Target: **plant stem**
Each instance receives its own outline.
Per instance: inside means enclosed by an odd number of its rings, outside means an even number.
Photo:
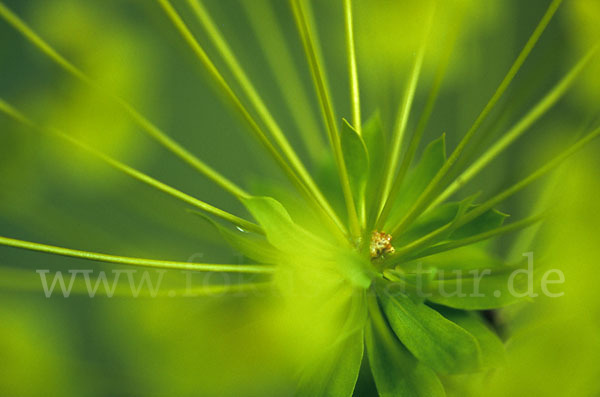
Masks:
[[[354,128],[358,135],[362,135],[362,127],[360,103],[360,95],[357,65],[357,59],[355,47],[354,34],[353,14],[352,7],[352,0],[343,0],[345,19],[346,46],[347,54],[348,70],[350,91],[352,114],[352,121]],[[366,229],[366,201],[363,193],[362,197],[357,198],[358,213],[360,224],[362,229]]]
[[[549,110],[564,94],[597,51],[598,45],[588,52],[553,89],[546,94],[542,99],[489,149],[485,152],[449,185],[447,189],[440,195],[432,205],[432,207],[442,202],[463,186],[484,168],[488,164],[494,159],[505,149],[517,139],[533,124]]]
[[[543,220],[545,214],[543,213],[537,215],[531,216],[516,222],[496,228],[492,230],[462,239],[456,240],[446,243],[435,245],[415,255],[410,256],[409,260],[412,260],[437,254],[469,245],[495,237],[516,231],[524,229],[537,223]]]
[[[464,215],[457,223],[457,228],[474,219],[504,200],[526,187],[559,165],[565,160],[600,135],[600,127],[592,131],[572,145],[567,149],[553,158],[553,159],[528,176],[512,186],[483,203]]]
[[[524,188],[546,174],[559,165],[565,160],[594,139],[600,136],[600,127],[599,127],[582,138],[537,170],[519,182],[478,206],[474,209],[468,212],[454,221],[450,222],[445,225],[414,241],[398,250],[389,259],[395,258],[406,257],[424,247],[433,240],[441,235],[441,234],[455,230],[480,216],[498,204]],[[397,233],[399,230],[395,230],[391,233]]]
[[[25,241],[0,236],[0,245],[47,253],[57,255],[78,258],[87,260],[121,264],[156,268],[180,270],[188,270],[204,272],[221,272],[244,273],[271,273],[275,270],[272,266],[262,265],[248,265],[214,264],[183,262],[127,257],[92,252],[65,248]]]
[[[418,144],[418,140],[413,139],[411,145],[415,149],[407,151],[403,160],[404,169],[399,170],[400,174],[396,175],[397,168],[407,124],[422,66],[433,18],[433,9],[429,16],[423,39],[416,57],[413,64],[412,70],[409,76],[401,105],[399,109],[394,133],[392,137],[391,148],[387,162],[380,199],[378,202],[379,207],[376,219],[376,228],[381,228],[388,217],[399,190],[410,160],[407,156],[412,156]],[[435,96],[430,95],[432,105],[435,100]]]
[[[96,82],[60,54],[31,29],[28,25],[2,3],[0,1],[0,16],[27,39],[36,47],[64,70],[81,81],[92,89],[110,99],[123,109],[128,116],[151,137],[182,160],[204,175],[229,193],[238,198],[249,197],[248,193],[231,181],[203,162],[168,136],[141,114],[130,104],[119,96],[105,90]]]
[[[289,142],[278,124],[265,104],[241,66],[217,27],[208,13],[200,0],[188,0],[188,3],[206,31],[242,88],[257,112],[293,168],[319,205],[335,222],[340,228],[342,224],[337,215],[320,190]]]
[[[348,214],[351,235],[356,242],[361,237],[361,231],[351,190],[347,169],[343,155],[339,133],[336,122],[327,82],[322,66],[322,63],[317,54],[316,47],[316,36],[311,35],[311,30],[308,24],[306,13],[300,0],[290,0],[296,22],[303,44],[305,52],[311,71],[317,93],[328,129],[330,142],[336,162],[338,170]]]
[[[318,121],[309,101],[305,86],[302,82],[298,69],[292,57],[290,49],[285,40],[285,35],[270,2],[258,1],[249,2],[243,1],[240,3],[246,13],[252,28],[256,36],[287,106],[296,124],[313,163],[317,165],[321,163],[326,150]]]
[[[216,216],[242,228],[246,230],[261,234],[265,234],[260,226],[245,220],[188,195],[153,178],[133,168],[128,166],[109,156],[83,143],[69,135],[58,130],[47,128],[42,128],[25,116],[12,106],[0,98],[0,111],[33,129],[50,134],[63,140],[74,146],[91,154],[118,170],[154,188]]]
[[[344,11],[345,15],[345,23],[346,43],[350,91],[352,110],[352,120],[354,128],[360,136],[362,133],[362,128],[360,104],[360,97],[358,76],[357,67],[357,61],[354,37],[354,29],[352,7],[352,0],[343,0]]]
[[[553,0],[547,10],[504,78],[489,101],[448,159],[403,218],[395,229],[395,232],[402,230],[414,221],[423,211],[427,209],[436,196],[445,176],[446,176],[480,126],[487,117],[505,91],[532,50],[563,0]]]
[[[272,286],[272,281],[261,281],[259,282],[245,282],[226,284],[213,284],[196,287],[191,287],[155,290],[153,291],[146,289],[137,291],[137,293],[131,290],[131,284],[116,284],[113,289],[108,290],[104,289],[105,296],[110,298],[115,297],[150,297],[154,298],[159,297],[181,297],[185,298],[205,296],[224,295],[230,293],[261,290]],[[39,292],[40,288],[40,279],[37,273],[23,269],[0,267],[0,288],[5,291],[23,292],[24,291]],[[92,297],[100,295],[103,291],[99,288],[92,296],[90,288],[89,280],[74,279],[68,296],[77,295]],[[115,283],[119,280],[115,279]]]
[[[325,217],[331,219],[342,232],[343,227],[337,216],[317,187],[285,138],[279,127],[258,95],[231,52],[216,30],[211,28],[207,23],[209,34],[216,41],[217,46],[250,99],[276,139],[292,166],[288,164],[268,138],[262,129],[224,78],[187,26],[179,14],[168,0],[157,0],[165,13],[171,21],[223,93],[249,127],[254,136],[263,146],[294,185],[306,196],[309,201],[314,203],[320,213],[325,211]],[[198,6],[193,8],[202,20],[202,9]]]

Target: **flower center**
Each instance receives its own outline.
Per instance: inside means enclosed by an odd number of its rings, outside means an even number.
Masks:
[[[384,232],[374,231],[371,236],[370,249],[370,255],[372,259],[376,259],[382,256],[387,254],[391,254],[395,252],[394,248],[391,244],[392,236]]]

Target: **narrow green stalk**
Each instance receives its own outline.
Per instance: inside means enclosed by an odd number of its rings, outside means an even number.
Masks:
[[[222,295],[233,293],[262,290],[273,286],[272,282],[245,282],[228,285],[209,285],[193,288],[186,288],[178,290],[174,290],[175,296],[187,298],[192,297]],[[166,295],[168,296],[169,290]]]
[[[563,0],[553,0],[549,7],[506,75],[493,95],[473,124],[459,143],[448,159],[395,229],[396,232],[404,229],[416,219],[423,211],[427,209],[438,193],[441,185],[444,179],[461,154],[475,133],[494,107],[507,88],[526,59],[531,52],[541,35],[549,23],[562,1]]]
[[[383,340],[386,345],[387,345],[389,354],[395,354],[399,342],[393,335],[393,333],[390,329],[385,317],[377,300],[376,292],[372,289],[367,294],[369,316],[374,327],[373,332],[377,332]]]
[[[425,247],[432,241],[442,234],[458,228],[473,220],[514,194],[518,192],[562,163],[563,161],[600,135],[600,128],[597,128],[540,168],[516,184],[478,206],[455,221],[451,222],[408,244],[397,250],[395,254],[390,258],[391,262],[400,258],[405,258],[411,254]],[[452,243],[442,244],[442,246],[448,245],[451,249],[466,245],[528,226],[540,220],[542,215],[538,215],[485,233]],[[431,250],[434,254],[438,252],[436,247],[432,247]],[[398,232],[398,230],[394,230],[392,233]],[[433,254],[428,254],[419,256],[425,256]]]
[[[352,0],[343,0],[345,19],[346,47],[347,53],[348,70],[350,91],[352,114],[352,121],[354,128],[359,135],[362,135],[362,126],[360,102],[360,95],[357,65],[357,59],[355,47],[353,15],[352,6]],[[366,208],[366,201],[364,195],[357,201],[360,225],[362,229],[366,228],[367,217]]]
[[[276,121],[251,82],[232,51],[200,0],[188,0],[189,5],[219,52],[237,80],[240,86],[251,102],[258,114],[284,154],[294,170],[308,189],[314,198],[326,213],[341,227],[342,224],[337,215],[322,193],[287,139]],[[226,90],[226,93],[233,93],[233,90]]]
[[[69,292],[70,296],[75,295],[85,296],[128,297],[149,297],[154,298],[167,297],[171,298],[176,297],[189,298],[193,297],[223,295],[241,292],[262,290],[272,286],[272,282],[268,281],[235,283],[229,284],[213,284],[187,288],[162,288],[159,290],[152,291],[148,289],[141,289],[133,296],[130,283],[119,283],[109,290],[100,288],[96,289],[94,295],[90,295],[90,291],[91,283],[83,278],[72,280],[72,287]],[[11,268],[0,266],[0,288],[5,291],[24,292],[22,291],[40,292],[40,279],[37,273],[21,268]]]
[[[355,47],[353,18],[352,5],[352,0],[343,0],[345,20],[346,45],[349,76],[350,93],[352,109],[352,121],[355,129],[361,136],[362,126],[360,104],[360,97],[357,64],[357,60]]]
[[[381,229],[386,221],[400,192],[400,189],[417,150],[439,94],[440,88],[447,69],[458,33],[458,29],[455,27],[445,47],[446,49],[437,68],[433,83],[423,112],[418,122],[416,129],[411,138],[408,149],[403,157],[399,170],[394,179],[387,197],[383,196],[381,201],[383,206],[380,210],[375,223],[375,229]],[[425,41],[423,44],[423,51],[425,46]]]
[[[412,242],[397,249],[389,258],[391,261],[406,257],[410,253],[414,252],[426,247],[428,245],[433,241],[439,238],[443,234],[448,232],[453,229],[457,228],[457,220],[450,222]]]
[[[476,218],[519,191],[546,174],[559,165],[570,156],[582,148],[587,144],[600,135],[600,126],[579,140],[570,147],[555,157],[543,166],[519,182],[478,206],[474,209],[463,216],[457,223],[457,227],[465,224]]]
[[[304,9],[300,0],[290,0],[295,19],[303,44],[306,55],[311,71],[316,90],[326,122],[329,133],[329,138],[337,165],[341,184],[347,209],[351,234],[356,241],[361,235],[361,230],[349,181],[347,168],[344,160],[338,128],[336,122],[328,86],[322,66],[322,63],[317,54],[315,40],[311,32]]]
[[[323,197],[321,202],[315,197],[314,193],[303,181],[288,164],[268,138],[262,129],[249,112],[239,98],[225,80],[222,75],[195,38],[184,21],[169,0],[157,0],[160,5],[167,16],[201,62],[213,80],[225,95],[234,108],[248,125],[253,135],[275,161],[289,179],[307,198],[319,211],[328,211],[324,208],[331,208],[326,203],[324,207],[323,206],[326,201]],[[343,231],[343,225],[337,223],[335,218],[331,218],[333,211],[325,213],[336,225]]]
[[[169,261],[118,256],[65,248],[31,242],[4,237],[0,237],[0,245],[8,246],[18,248],[57,255],[77,258],[94,261],[129,265],[155,268],[179,270],[187,270],[203,272],[220,272],[243,273],[271,273],[275,270],[272,266],[262,265],[213,264]]]
[[[265,234],[260,226],[231,214],[186,194],[159,181],[135,169],[130,167],[107,155],[97,150],[58,130],[40,127],[12,106],[0,98],[0,111],[33,129],[56,136],[74,146],[91,154],[118,170],[156,189],[194,206],[206,212],[232,223],[237,226],[246,230],[262,234]]]
[[[381,193],[377,218],[383,218],[382,211],[389,213],[393,203],[389,196],[396,173],[401,153],[401,149],[416,89],[420,74],[427,45],[428,38],[432,20],[432,15],[431,13],[425,32],[425,34],[414,61],[411,72],[407,80],[402,102],[399,108],[394,130],[391,141],[391,150],[386,161],[384,184]],[[388,209],[384,209],[387,204]]]
[[[405,255],[409,252],[424,246],[423,242],[429,242],[435,237],[451,228],[454,229],[458,228],[473,220],[516,193],[546,174],[559,165],[565,160],[600,135],[600,127],[591,132],[587,135],[579,140],[566,150],[556,156],[550,161],[528,176],[519,182],[476,207],[455,221],[445,225],[420,239],[410,244],[410,249],[404,247],[396,252],[397,256]],[[396,227],[391,234],[401,231]]]
[[[293,58],[289,47],[285,41],[285,36],[281,26],[269,2],[261,1],[243,1],[239,3],[244,9],[248,17],[251,26],[258,40],[278,86],[294,121],[298,128],[313,163],[321,164],[326,148],[322,136],[318,121],[309,101],[305,86],[302,82],[298,69]]]
[[[97,92],[109,98],[122,108],[127,115],[131,117],[133,121],[149,135],[182,160],[201,173],[225,190],[238,198],[249,197],[248,193],[231,181],[203,162],[184,148],[163,132],[135,109],[132,105],[120,97],[112,93],[108,92],[92,79],[60,54],[31,29],[28,25],[2,3],[0,1],[0,16],[20,33],[43,53],[67,72]]]
[[[456,240],[446,243],[435,245],[415,255],[411,255],[409,259],[412,260],[419,258],[425,257],[462,247],[466,246],[495,237],[527,228],[543,220],[545,214],[540,214],[531,216],[516,222],[496,228],[487,232],[481,233],[467,238]]]
[[[600,128],[597,128],[540,168],[516,184],[478,206],[456,220],[449,223],[441,227],[397,250],[390,258],[391,262],[399,258],[406,257],[424,247],[442,234],[458,228],[480,216],[498,204],[540,178],[559,165],[570,156],[582,148],[588,143],[600,135]],[[510,231],[514,228],[518,228],[538,220],[533,217],[504,227]],[[502,227],[494,230],[502,232]],[[472,237],[478,239],[481,235]],[[489,238],[483,233],[484,238]]]
[[[434,206],[442,202],[463,186],[469,181],[511,144],[517,139],[533,124],[549,110],[565,93],[596,52],[599,46],[596,46],[587,53],[553,89],[549,92],[523,117],[505,134],[490,148],[484,153],[468,168],[450,184],[446,190],[440,195],[432,205]]]

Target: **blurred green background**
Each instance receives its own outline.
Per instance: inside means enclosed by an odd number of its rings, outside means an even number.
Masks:
[[[35,269],[111,269],[117,267],[0,247],[0,264],[4,270],[0,284],[0,396],[203,395],[290,395],[290,371],[297,350],[294,340],[285,340],[285,324],[269,324],[266,297],[154,298],[63,296],[44,297]],[[286,187],[283,178],[248,134],[245,126],[222,100],[193,55],[154,1],[138,0],[8,0],[4,2],[59,51],[108,89],[123,97],[192,152],[237,183],[250,188],[272,181]],[[597,232],[600,221],[600,146],[596,141],[561,168],[555,176],[526,190],[500,208],[518,219],[544,204],[559,209],[539,233],[530,231],[495,242],[493,248],[508,260],[530,250],[548,266],[565,271],[564,298],[542,299],[498,313],[508,343],[509,365],[495,373],[451,380],[458,396],[467,385],[478,396],[482,384],[486,395],[599,396],[600,340],[600,305],[594,287],[600,255]],[[85,250],[150,258],[235,263],[241,259],[201,220],[186,213],[182,204],[122,175],[94,159],[0,116],[0,235]],[[239,203],[148,138],[111,102],[66,74],[7,24],[0,22],[0,95],[42,123],[55,126],[177,188],[234,213],[245,214]],[[449,148],[453,148],[487,102],[546,9],[548,0],[465,0],[439,3],[430,44],[409,127],[415,126],[449,35],[458,28],[458,38],[424,144],[446,131]],[[323,125],[289,6],[285,0],[206,0],[206,6],[275,117],[314,174],[324,175],[330,162]],[[365,117],[379,109],[386,129],[390,131],[429,5],[422,1],[356,0],[355,12],[359,75]],[[485,147],[521,117],[600,37],[600,2],[593,0],[566,0],[483,130],[473,150]],[[600,63],[595,59],[564,98],[523,137],[465,188],[462,195],[483,189],[488,196],[526,175],[599,121]],[[341,0],[318,0],[312,4],[338,117],[350,117]],[[220,67],[221,62],[184,1],[173,1]],[[367,374],[360,379],[356,395],[372,395],[372,383]],[[172,274],[172,282],[181,283],[182,275]]]

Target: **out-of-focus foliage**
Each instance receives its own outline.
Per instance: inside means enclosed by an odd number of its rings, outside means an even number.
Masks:
[[[600,209],[596,198],[599,191],[597,146],[589,149],[585,155],[567,164],[559,173],[561,183],[552,190],[549,198],[553,205],[553,216],[542,232],[535,250],[535,262],[542,272],[548,269],[559,269],[564,272],[565,284],[560,286],[552,285],[548,288],[552,294],[565,294],[559,297],[547,297],[542,294],[531,304],[508,309],[501,314],[509,336],[507,343],[508,355],[508,365],[492,376],[487,392],[494,396],[538,394],[548,396],[591,396],[600,393],[596,370],[600,367],[600,342],[597,336],[600,331],[600,301],[595,290],[597,269],[600,257],[597,239],[596,225],[600,222]],[[559,280],[555,273],[550,279]]]
[[[567,25],[567,30],[575,50],[583,50],[597,44],[600,40],[600,3],[596,1],[582,0],[576,0],[565,3],[566,12],[565,25]],[[577,92],[581,97],[580,106],[589,106],[593,111],[593,104],[597,99],[597,93],[600,89],[600,67],[596,66],[587,70],[579,85]]]

